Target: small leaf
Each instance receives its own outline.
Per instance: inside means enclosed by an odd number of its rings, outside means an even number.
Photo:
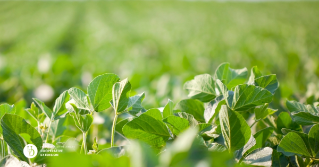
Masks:
[[[256,149],[258,149],[264,147],[264,145],[267,140],[271,135],[273,133],[274,129],[273,127],[268,127],[266,128],[261,130],[257,132],[254,136],[255,140],[256,140],[256,144],[250,149],[249,150],[248,152],[250,152]]]
[[[258,66],[254,66],[251,70],[251,74],[249,79],[248,84],[254,84],[256,78],[262,77],[263,75],[262,74],[257,67]]]
[[[1,122],[1,126],[3,130],[3,137],[6,142],[10,147],[11,149],[19,159],[25,161],[25,162],[29,162],[28,158],[23,154],[23,151],[25,144],[24,142],[19,135],[20,134],[25,133],[29,135],[30,139],[37,148],[39,150],[41,150],[42,144],[42,139],[40,135],[36,129],[29,124],[21,117],[17,115],[10,114],[6,114],[2,117]]]
[[[131,85],[127,78],[123,80],[123,81],[115,83],[113,86],[112,94],[113,96],[113,107],[117,115],[118,114],[119,114],[125,110],[128,105],[129,99],[129,94],[131,89]]]
[[[119,133],[124,136],[122,129],[126,123],[130,122],[132,119],[133,118],[129,118],[122,120],[117,123],[115,127],[115,130]]]
[[[89,84],[87,89],[88,95],[95,111],[98,112],[103,111],[110,107],[110,103],[109,103],[112,99],[112,88],[115,83],[119,81],[120,78],[117,75],[113,74],[102,74],[104,75],[100,75],[94,78],[90,84]]]
[[[208,102],[215,98],[216,97],[215,86],[215,82],[212,76],[208,74],[201,74],[203,75],[199,75],[195,76],[193,80],[189,81],[184,84],[184,89],[188,90],[189,92],[188,97],[192,99],[197,99],[203,102]]]
[[[149,115],[145,112],[138,117],[129,122],[124,125],[123,129],[122,129],[125,136],[126,137],[130,139],[138,139],[145,142],[154,147],[159,148],[165,146],[166,142],[170,136],[170,135],[166,126],[162,121],[155,118]]]
[[[290,116],[287,112],[281,112],[278,117],[276,123],[277,121],[277,128],[279,132],[280,132],[282,128],[284,128],[296,130],[301,130],[300,126],[298,125],[294,122],[292,120]]]
[[[128,111],[131,115],[136,116],[140,115],[142,113],[141,110],[143,109],[142,104],[141,104],[143,100],[145,97],[145,93],[140,93],[142,94],[136,95],[134,96],[129,98],[128,106],[126,107],[128,107]]]
[[[249,154],[252,150],[252,148],[256,145],[256,141],[254,137],[252,135],[249,140],[245,145],[245,146],[240,149],[236,151],[236,159],[240,160],[238,161],[242,161],[242,160],[245,156],[245,155]]]
[[[255,80],[254,85],[264,88],[273,94],[274,94],[277,89],[278,89],[279,85],[279,83],[275,74],[271,74],[273,75],[268,75],[260,77],[256,79]]]
[[[31,107],[26,109],[26,112],[36,120],[39,121],[39,114],[40,114],[39,110],[36,106],[34,102],[32,102],[31,105]]]
[[[308,136],[309,140],[309,143],[311,147],[313,154],[314,155],[316,155],[315,158],[319,158],[319,124],[315,125],[310,129]]]
[[[217,79],[221,80],[227,87],[229,89],[237,85],[242,84],[244,83],[248,75],[247,68],[239,69],[233,69],[228,66],[230,66],[229,63],[224,63],[220,65],[215,72],[214,78]]]
[[[270,104],[267,103],[261,106],[257,107],[254,109],[255,117],[256,120],[260,120],[264,119],[269,115],[270,115],[274,114],[277,110],[272,109],[268,108],[268,105]]]
[[[44,114],[45,112],[45,114],[50,120],[52,117],[53,113],[51,109],[45,105],[45,103],[36,98],[33,98],[33,99],[37,104],[42,111]]]
[[[227,150],[228,149],[224,146],[220,144],[216,143],[212,143],[208,146],[208,150],[210,151],[219,152],[223,152]]]
[[[311,157],[311,155],[308,151],[307,147],[303,140],[297,133],[293,132],[289,132],[280,142],[277,148],[277,152],[281,152],[287,156],[291,156],[296,154],[301,155],[303,155],[307,157]]]
[[[222,95],[215,98],[215,99],[208,103],[207,107],[205,108],[204,113],[205,122],[207,123],[211,123],[213,120],[218,114],[221,108],[221,106],[225,104],[226,103],[223,96]]]
[[[162,121],[172,126],[173,128],[173,134],[177,135],[188,128],[189,127],[189,123],[188,120],[180,117],[174,116],[169,116]]]
[[[91,107],[89,102],[88,99],[87,95],[81,90],[77,88],[73,87],[68,90],[68,92],[71,97],[75,102],[75,104],[78,108],[88,110],[90,111],[93,110],[93,107]]]
[[[204,114],[204,110],[205,110],[202,102],[199,101],[194,99],[186,99],[181,101],[176,105],[175,109],[182,111],[180,112],[185,112],[193,115],[196,120],[200,122],[205,122]]]
[[[226,105],[223,105],[220,111],[219,116],[222,133],[222,134],[224,138],[226,147],[230,150],[234,151],[239,149],[243,147],[249,140],[251,136],[251,132],[250,128],[246,122],[246,120],[240,114],[229,109],[228,109]]]
[[[273,149],[269,147],[264,147],[266,148],[263,148],[255,150],[248,155],[243,161],[244,163],[257,166],[265,166],[270,167],[272,164],[272,157]]]
[[[287,101],[286,104],[287,107],[292,114],[293,119],[299,124],[302,125],[307,125],[318,124],[319,122],[319,107],[315,105],[305,105],[295,101]]]
[[[69,96],[67,91],[65,91],[56,99],[55,104],[53,110],[54,119],[57,120],[55,119],[63,118],[65,115],[67,111],[66,106],[65,108],[65,103],[69,101],[70,97],[71,96]]]
[[[265,103],[270,103],[272,100],[273,96],[268,90],[252,85],[242,84],[244,85],[239,85],[235,87],[234,92],[232,103],[231,107],[230,105],[229,107],[234,110],[239,111],[244,111],[256,106],[262,105]]]
[[[173,103],[169,98],[168,101],[163,110],[163,118],[165,118],[174,114],[173,110],[174,108],[174,104]]]
[[[198,122],[197,121],[192,114],[190,114],[183,112],[176,112],[174,115],[178,116],[182,118],[184,118],[188,120],[191,127],[194,127],[198,125]],[[177,111],[179,111],[178,109]]]
[[[73,109],[75,112],[72,112],[70,113],[74,120],[76,126],[84,133],[88,131],[90,127],[93,122],[93,116],[89,114],[87,114],[81,115],[80,110],[75,105],[71,103],[71,107],[72,105]]]

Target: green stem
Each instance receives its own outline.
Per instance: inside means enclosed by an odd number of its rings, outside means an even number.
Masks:
[[[114,139],[115,131],[116,123],[118,115],[116,114],[115,114],[113,122],[112,129],[111,143],[111,147],[115,146],[114,145]]]
[[[252,128],[258,121],[257,120],[249,127]]]
[[[86,139],[86,134],[88,133],[84,132],[83,133],[83,141],[82,142],[85,156],[87,154],[87,150]]]
[[[313,160],[312,158],[307,166],[308,167],[310,167],[312,165],[313,161]]]
[[[51,118],[50,121],[47,134],[46,138],[45,143],[47,143],[50,130],[52,122]]]

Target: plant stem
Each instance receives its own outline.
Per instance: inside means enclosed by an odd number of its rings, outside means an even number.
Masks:
[[[45,143],[47,143],[50,130],[52,122],[51,118],[50,121],[47,134],[46,138]]]
[[[118,115],[116,114],[115,114],[113,122],[112,129],[111,143],[111,147],[115,146],[114,145],[114,139],[115,131],[116,123]]]
[[[258,121],[257,120],[249,127],[252,128]]]
[[[83,133],[83,141],[82,142],[85,156],[87,154],[87,150],[86,139],[86,134],[88,133],[84,132]]]
[[[310,167],[312,165],[313,161],[313,160],[312,158],[307,166],[308,167]]]

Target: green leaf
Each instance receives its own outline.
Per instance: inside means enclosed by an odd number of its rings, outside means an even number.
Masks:
[[[95,111],[98,112],[103,111],[110,107],[110,102],[112,99],[112,88],[115,83],[119,81],[120,78],[117,75],[113,74],[102,74],[104,75],[100,75],[94,78],[88,86],[87,90],[89,98],[92,104]]]
[[[4,115],[8,113],[9,114],[13,114],[15,113],[15,109],[13,104],[11,107],[11,105],[4,103],[6,104],[1,104],[0,107],[0,121]],[[3,131],[0,125],[0,136],[2,136],[2,131]]]
[[[273,75],[268,75],[260,77],[255,79],[254,84],[254,85],[264,88],[273,94],[274,94],[277,89],[278,89],[279,85],[279,83],[275,74],[271,74]]]
[[[212,76],[208,74],[201,74],[203,75],[199,75],[195,76],[193,80],[189,81],[184,84],[184,89],[188,90],[189,92],[188,97],[192,99],[197,99],[203,102],[208,102],[215,98],[216,97],[215,86],[215,82]]]
[[[142,94],[136,95],[134,96],[129,98],[128,107],[127,105],[128,111],[129,113],[134,116],[140,115],[142,113],[141,110],[143,109],[142,104],[141,104],[145,97],[145,93],[140,93]]]
[[[113,107],[117,115],[118,114],[119,114],[125,110],[128,105],[129,99],[129,94],[131,89],[131,85],[127,78],[123,80],[123,81],[115,83],[113,86],[112,94],[113,96]]]
[[[228,109],[226,105],[222,105],[219,115],[220,123],[223,137],[224,137],[226,147],[230,150],[234,151],[239,149],[241,148],[247,143],[251,136],[251,132],[250,128],[246,122],[246,120],[240,114],[229,109]]]
[[[39,121],[39,114],[42,112],[39,112],[39,110],[36,106],[34,102],[32,102],[31,105],[31,107],[26,109],[26,112],[36,120]]]
[[[277,121],[277,128],[279,132],[280,132],[282,128],[284,128],[296,130],[301,130],[300,126],[298,125],[294,122],[292,120],[290,116],[287,112],[281,112],[278,117],[276,123]]]
[[[223,152],[227,150],[228,149],[224,146],[220,144],[216,143],[211,143],[208,147],[209,151],[219,152]]]
[[[65,117],[65,115],[67,112],[67,110],[65,106],[65,103],[69,101],[70,100],[70,96],[69,96],[67,91],[65,91],[56,99],[55,104],[53,108],[53,112],[54,118],[55,120],[61,118]]]
[[[68,90],[68,92],[71,97],[75,102],[75,104],[77,107],[78,108],[88,110],[90,111],[94,109],[92,108],[94,107],[90,106],[90,102],[87,100],[89,99],[85,93],[81,90],[77,88],[73,87]]]
[[[70,114],[73,118],[76,126],[84,133],[88,131],[93,121],[93,119],[92,115],[88,114],[81,115],[80,112],[80,110],[75,105],[71,103],[71,107],[72,105],[73,109],[75,112],[71,112]]]
[[[301,155],[303,155],[307,157],[311,157],[311,155],[308,151],[306,144],[305,144],[303,139],[296,133],[294,132],[289,132],[280,142],[277,148],[277,152],[281,152],[287,156],[291,156],[296,154]]]
[[[281,153],[276,151],[277,150],[273,150],[272,159],[272,166],[275,167],[287,167],[289,162],[288,161],[286,157]]]
[[[269,147],[267,147],[263,148],[257,149],[252,152],[247,156],[245,158],[243,161],[243,163],[244,163],[257,166],[271,166],[272,164],[272,157],[273,149]]]
[[[308,139],[308,135],[304,133],[289,129],[284,128],[281,130],[283,133],[284,134],[288,134],[289,132],[293,132],[299,135],[302,139],[306,146],[309,153],[312,154],[311,147],[311,146]]]
[[[238,69],[233,69],[228,66],[230,66],[229,63],[224,63],[220,65],[215,72],[215,76],[214,74],[215,79],[219,79],[220,80],[226,85],[228,89],[230,89],[235,86],[239,84],[243,84],[246,80],[248,74],[247,69],[248,68]]]
[[[231,107],[230,105],[229,107],[234,110],[238,111],[242,111],[247,110],[253,107],[265,104],[266,103],[270,103],[272,100],[273,96],[268,90],[252,85],[242,84],[244,85],[239,85],[235,87],[234,92],[232,103]]]
[[[181,133],[181,132],[185,130],[189,127],[189,123],[187,119],[175,116],[169,116],[162,121],[172,126],[173,128],[173,134],[177,135]]]
[[[53,114],[52,110],[48,107],[45,105],[45,103],[40,100],[36,98],[33,98],[33,99],[37,104],[44,114],[50,119],[52,118]]]
[[[273,133],[274,129],[273,127],[268,127],[266,128],[261,130],[257,132],[254,136],[255,140],[256,140],[256,144],[250,149],[249,150],[248,152],[250,152],[256,149],[258,149],[264,147],[264,145],[267,140],[271,135]]]
[[[190,114],[183,112],[176,112],[175,115],[178,116],[182,118],[184,118],[188,120],[191,127],[194,127],[198,125],[198,122],[197,121],[192,114]],[[178,109],[177,111],[179,111]]]
[[[207,107],[205,108],[204,113],[205,122],[207,123],[211,123],[216,116],[217,116],[221,108],[221,106],[225,104],[226,103],[224,99],[223,95],[216,97],[215,99],[208,103]]]
[[[66,117],[59,119],[52,122],[51,124],[50,131],[49,130],[50,134],[48,135],[52,136],[52,143],[54,143],[58,138],[62,136],[65,130],[67,129],[66,126],[63,125],[66,119]]]
[[[15,154],[19,159],[24,161],[29,162],[27,157],[23,154],[23,151],[25,144],[21,139],[22,138],[18,135],[24,133],[29,135],[32,142],[37,148],[39,150],[41,150],[42,144],[42,139],[38,131],[29,124],[21,117],[17,115],[10,114],[6,114],[2,117],[1,122],[1,126],[3,130],[3,135],[4,139],[6,142],[10,147]]]
[[[262,77],[263,75],[262,74],[257,67],[258,66],[254,66],[253,68],[252,66],[250,78],[249,79],[248,84],[254,84],[256,78]]]
[[[264,119],[269,115],[271,115],[277,111],[277,110],[272,109],[268,108],[268,105],[270,104],[267,103],[261,106],[256,107],[254,110],[255,116],[255,120],[260,120]]]
[[[122,120],[118,122],[117,123],[115,129],[116,131],[122,135],[124,135],[122,129],[126,123],[130,122],[132,119],[133,118],[128,118],[123,120]]]
[[[125,124],[122,130],[125,136],[126,137],[130,139],[138,139],[145,142],[153,147],[159,148],[165,146],[166,142],[170,136],[170,135],[166,126],[161,120],[157,119],[152,116],[148,115],[146,111],[138,117],[129,122]]]
[[[180,112],[185,112],[193,115],[196,120],[200,122],[205,122],[204,114],[204,110],[205,110],[202,102],[198,100],[192,99],[186,99],[181,101],[176,105],[175,109],[182,111]]]
[[[158,120],[161,120],[162,122],[163,117],[160,110],[156,108],[151,109],[147,110],[144,114],[143,112],[144,115],[148,115]]]
[[[287,107],[292,114],[293,119],[299,124],[302,125],[307,125],[318,124],[319,122],[319,107],[316,105],[305,105],[295,101],[287,101],[286,104]]]
[[[315,154],[315,158],[319,158],[319,124],[315,125],[310,129],[310,130],[308,134],[309,142],[310,145],[313,153],[314,156]]]
[[[174,114],[173,109],[174,111],[174,107],[173,100],[172,102],[169,98],[168,101],[163,110],[163,118],[168,118],[166,117],[170,116]]]
[[[236,151],[236,159],[240,161],[242,161],[242,160],[247,154],[251,152],[253,147],[256,143],[256,141],[254,137],[252,136],[251,136],[248,142],[240,149]]]

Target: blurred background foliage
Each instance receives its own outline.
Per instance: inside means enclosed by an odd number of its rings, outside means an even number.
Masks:
[[[186,93],[182,88],[183,83],[196,75],[204,73],[213,74],[217,66],[223,62],[229,62],[233,68],[237,68],[257,66],[261,71],[277,74],[280,84],[280,92],[282,97],[287,98],[307,95],[317,98],[319,69],[319,18],[319,2],[261,2],[257,3],[235,2],[174,2],[163,1],[149,2],[145,1],[133,2],[114,1],[80,2],[0,2],[0,102],[14,103],[24,98],[29,106],[33,96],[45,101],[50,107],[58,95],[71,87],[76,86],[84,90],[88,84],[95,76],[105,73],[116,73],[123,79],[128,77],[135,93],[146,92],[146,97],[144,103],[145,107],[154,106],[163,106],[169,98],[176,102],[181,99],[186,98]]]

